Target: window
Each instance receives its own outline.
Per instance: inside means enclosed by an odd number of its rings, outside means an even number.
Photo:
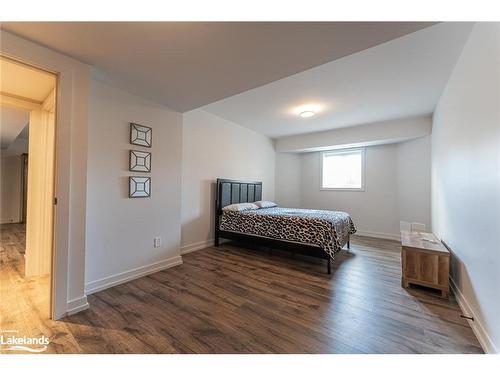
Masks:
[[[349,149],[345,150],[323,152],[321,155],[321,189],[346,190],[364,190],[364,149]]]

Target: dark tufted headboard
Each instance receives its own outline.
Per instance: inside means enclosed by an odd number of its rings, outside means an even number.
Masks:
[[[262,200],[262,182],[257,182],[241,181],[225,179],[217,179],[216,200],[216,216],[222,215],[222,208],[228,205],[236,203],[254,202],[257,201]]]

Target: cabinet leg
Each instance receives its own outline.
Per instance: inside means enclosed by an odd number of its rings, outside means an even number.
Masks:
[[[444,290],[442,290],[441,293],[441,297],[445,299],[448,299],[449,297],[449,292]]]

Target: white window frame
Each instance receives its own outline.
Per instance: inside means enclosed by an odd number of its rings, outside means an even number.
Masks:
[[[324,151],[320,153],[320,191],[340,191],[361,192],[365,191],[365,148],[352,148],[348,149],[344,149],[336,150]],[[323,187],[323,159],[325,154],[332,155],[338,155],[342,154],[351,153],[355,151],[361,151],[361,188],[331,188]]]

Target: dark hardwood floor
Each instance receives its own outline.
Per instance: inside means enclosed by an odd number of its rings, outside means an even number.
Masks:
[[[400,251],[398,242],[360,237],[353,237],[351,243],[351,252],[341,251],[333,263],[332,275],[327,275],[324,260],[297,257],[293,259],[277,252],[270,256],[267,252],[247,249],[228,244],[183,255],[184,264],[94,294],[89,297],[90,309],[57,322],[50,321],[40,322],[40,330],[52,338],[48,352],[109,353],[482,353],[480,346],[454,300],[447,301],[440,298],[438,293],[420,289],[402,289],[400,279]]]

